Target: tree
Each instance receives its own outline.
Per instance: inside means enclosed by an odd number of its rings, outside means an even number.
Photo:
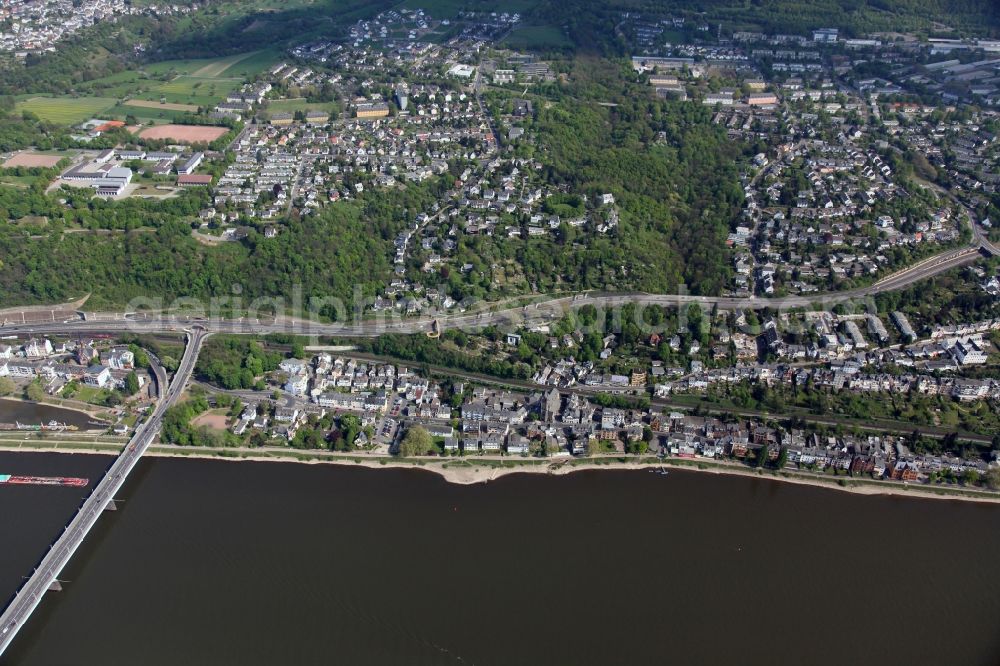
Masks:
[[[147,352],[134,343],[129,345],[129,350],[133,353],[135,366],[139,368],[147,368],[150,364]]]
[[[964,485],[969,486],[974,486],[979,484],[981,478],[980,475],[976,470],[968,469],[963,473],[962,477],[962,481]]]
[[[43,400],[45,393],[40,381],[36,379],[29,384],[26,388],[25,393],[26,398],[31,401],[38,402]]]
[[[400,444],[399,449],[399,455],[403,457],[408,457],[424,455],[435,452],[436,448],[430,435],[425,428],[418,426],[412,426],[407,432]]]
[[[634,441],[629,441],[627,447],[628,453],[635,455],[643,455],[647,453],[649,445],[647,441],[643,440],[638,440]]]
[[[758,450],[756,455],[755,464],[757,468],[763,468],[766,464],[768,457],[768,448],[766,445],[762,445]]]
[[[985,475],[985,481],[988,487],[993,490],[1000,490],[1000,466],[992,466]]]
[[[344,414],[340,419],[340,429],[345,440],[345,448],[349,449],[353,447],[355,441],[361,431],[361,424],[359,419],[356,415],[350,414]]]
[[[134,395],[140,390],[139,380],[134,370],[128,373],[125,379],[125,391],[127,395]]]
[[[8,377],[0,377],[0,396],[5,396],[9,395],[13,393],[16,387],[13,381]]]

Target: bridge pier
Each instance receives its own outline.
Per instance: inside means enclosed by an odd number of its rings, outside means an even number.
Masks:
[[[118,510],[115,499],[110,499],[103,509],[105,511],[113,512]]]
[[[61,583],[58,579],[52,581],[48,588],[48,591],[52,591],[57,592],[64,590]]]

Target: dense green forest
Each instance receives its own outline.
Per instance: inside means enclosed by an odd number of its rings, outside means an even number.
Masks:
[[[743,199],[736,166],[740,152],[710,120],[710,114],[703,106],[655,100],[627,86],[617,95],[610,85],[603,87],[616,107],[574,103],[572,99],[540,111],[538,121],[541,142],[549,149],[545,160],[551,180],[594,197],[605,191],[614,194],[621,210],[616,256],[586,259],[580,263],[588,271],[604,263],[631,267],[626,282],[643,289],[662,291],[675,289],[682,280],[698,293],[718,293],[728,279],[728,255],[723,250],[731,220],[735,219]],[[590,62],[577,65],[593,71],[600,65]]]
[[[260,342],[241,337],[223,336],[214,336],[207,341],[199,355],[195,371],[197,379],[228,389],[245,389],[256,388],[260,390],[264,388],[263,383],[258,381],[258,377],[277,368],[283,357],[280,353],[266,350]]]
[[[532,152],[543,164],[542,174],[547,182],[594,201],[603,193],[613,193],[620,215],[618,227],[607,234],[581,233],[564,225],[556,239],[507,240],[476,237],[463,238],[458,260],[473,263],[475,275],[483,267],[510,262],[522,269],[526,281],[540,292],[609,288],[672,292],[683,282],[693,293],[718,294],[730,278],[730,261],[724,243],[743,202],[738,170],[743,158],[742,147],[727,140],[724,132],[711,122],[711,112],[705,106],[655,99],[622,61],[580,56],[571,63],[567,80],[539,87],[534,119],[524,121],[524,126],[538,135],[538,146]],[[553,197],[547,205],[551,212],[573,209]],[[490,104],[503,105],[503,100],[495,96]],[[464,294],[482,297],[483,293]]]
[[[166,304],[179,297],[208,298],[231,295],[236,284],[247,301],[261,296],[290,295],[298,285],[305,299],[336,297],[350,304],[357,286],[368,297],[385,284],[390,272],[391,240],[418,211],[428,208],[435,199],[441,183],[433,180],[421,186],[375,194],[356,202],[338,204],[309,217],[291,216],[282,234],[270,239],[250,228],[246,239],[210,247],[198,243],[191,234],[190,220],[198,209],[198,195],[178,199],[168,203],[94,201],[86,206],[72,207],[65,214],[94,229],[67,231],[59,217],[62,207],[39,194],[38,205],[49,200],[53,219],[44,225],[0,224],[0,289],[6,305],[36,302],[58,302],[93,293],[88,308],[122,305],[139,296],[161,296]],[[12,210],[24,195],[21,191],[0,202]],[[320,313],[332,317],[336,312],[331,308]]]

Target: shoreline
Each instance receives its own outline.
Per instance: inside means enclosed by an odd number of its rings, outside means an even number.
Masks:
[[[689,459],[668,459],[664,461],[604,462],[597,460],[576,463],[574,459],[524,459],[505,461],[485,458],[478,466],[473,459],[461,458],[434,459],[426,458],[405,460],[383,457],[318,456],[293,450],[277,452],[255,452],[239,449],[185,449],[169,450],[154,446],[143,455],[156,458],[182,458],[199,460],[353,466],[369,469],[401,469],[420,470],[436,474],[449,483],[460,485],[488,483],[509,475],[524,474],[559,476],[586,471],[639,471],[664,467],[674,470],[730,476],[739,476],[761,480],[807,486],[867,496],[888,496],[994,504],[1000,504],[1000,493],[961,488],[916,486],[847,477],[809,478],[794,470],[763,472],[726,463],[705,461],[685,462]],[[51,447],[13,447],[0,442],[0,452],[102,455],[116,455],[112,450],[89,447],[60,447],[56,441]]]
[[[90,410],[79,407],[65,405],[53,402],[44,401],[35,401],[13,395],[0,397],[0,402],[6,401],[29,405],[35,405],[73,412],[84,415],[92,420],[104,420],[99,418],[100,411],[106,411],[107,408],[102,408],[95,405]],[[91,430],[100,431],[104,429],[98,428],[92,428],[85,430],[81,427],[81,431],[87,432]]]

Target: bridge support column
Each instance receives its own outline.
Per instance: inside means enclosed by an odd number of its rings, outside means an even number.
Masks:
[[[106,511],[117,511],[117,506],[115,500],[111,498],[105,506],[103,510]]]
[[[64,590],[60,581],[56,579],[52,581],[48,588],[48,591],[52,591],[57,592]]]

